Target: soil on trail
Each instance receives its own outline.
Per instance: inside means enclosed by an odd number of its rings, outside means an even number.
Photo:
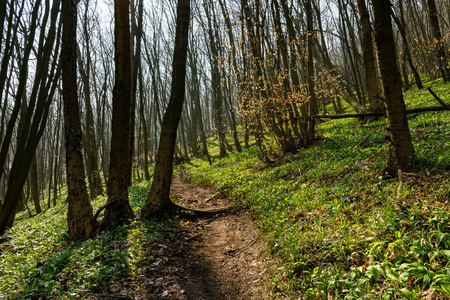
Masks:
[[[147,277],[146,287],[135,298],[142,299],[268,299],[270,294],[269,277],[274,264],[267,254],[268,250],[265,245],[258,230],[245,212],[233,209],[224,213],[214,214],[208,217],[196,218],[186,222],[186,226],[177,238],[164,244],[159,245],[160,249],[152,275]],[[182,176],[176,174],[172,184],[171,193],[178,203],[187,207],[204,210],[208,210],[226,207],[232,205],[231,201],[222,197],[211,188],[183,181]]]

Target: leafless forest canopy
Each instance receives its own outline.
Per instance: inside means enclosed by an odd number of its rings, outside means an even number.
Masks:
[[[376,53],[382,51],[383,34],[382,15],[386,16],[392,27],[393,44],[386,50],[395,54],[393,64],[398,72],[399,93],[415,86],[421,88],[423,80],[450,79],[448,60],[450,44],[450,0],[330,0],[215,0],[211,1],[191,1],[186,70],[184,106],[178,128],[175,161],[181,161],[193,156],[208,155],[205,138],[217,135],[221,155],[247,147],[254,141],[259,148],[261,158],[268,161],[270,152],[291,153],[314,142],[316,119],[310,116],[352,113],[383,113],[385,106],[381,100],[382,93],[387,96],[382,64]],[[66,157],[63,95],[64,59],[63,26],[64,0],[3,0],[0,5],[0,182],[1,224],[11,224],[11,211],[6,215],[8,199],[20,204],[16,209],[24,209],[28,205],[35,205],[37,212],[54,205],[62,188],[66,185]],[[128,62],[131,74],[130,90],[131,96],[130,112],[129,183],[150,178],[149,167],[155,160],[162,123],[171,94],[172,74],[177,17],[176,1],[160,0],[132,0],[115,2],[129,12],[130,56]],[[91,198],[103,193],[112,177],[110,166],[114,87],[117,79],[115,53],[119,45],[115,40],[114,1],[110,0],[80,0],[77,5],[76,31],[67,33],[76,39],[76,51],[69,53],[76,61],[77,96],[82,135],[76,136],[82,148],[85,171]],[[265,135],[274,136],[279,150],[266,146]],[[402,150],[394,155],[398,167],[407,169],[407,164],[402,166]],[[385,7],[379,17],[375,16],[377,5]],[[229,133],[233,138],[232,144],[224,137]]]

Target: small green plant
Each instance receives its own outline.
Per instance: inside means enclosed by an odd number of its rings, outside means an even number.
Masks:
[[[206,160],[198,159],[189,162],[188,179],[215,185],[223,193],[233,198],[244,207],[251,211],[256,223],[262,229],[274,252],[282,257],[289,288],[274,280],[274,287],[278,294],[299,291],[305,299],[419,299],[424,292],[432,290],[440,297],[449,297],[449,214],[447,208],[450,177],[447,171],[450,165],[450,114],[446,112],[411,115],[409,121],[417,156],[413,173],[405,175],[402,193],[403,209],[395,210],[398,180],[379,173],[385,166],[389,146],[385,139],[388,134],[384,117],[367,125],[353,119],[331,120],[320,123],[318,133],[323,138],[320,142],[293,155],[273,158],[273,165],[264,165],[258,158],[256,147],[252,147],[241,153],[234,153],[224,158],[215,158],[211,167]],[[429,93],[414,91],[406,94],[407,104],[409,108],[431,106]],[[438,85],[433,88],[440,93],[448,90],[448,85]]]

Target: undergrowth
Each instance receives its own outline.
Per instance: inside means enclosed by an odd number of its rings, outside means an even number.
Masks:
[[[223,158],[216,157],[211,167],[206,160],[198,159],[185,165],[191,170],[186,176],[193,181],[213,184],[223,193],[233,198],[242,206],[251,211],[255,221],[265,233],[271,248],[284,261],[282,278],[273,278],[274,295],[299,294],[305,299],[421,299],[430,296],[446,299],[450,296],[450,216],[448,204],[450,195],[450,112],[434,113],[424,113],[408,116],[416,154],[413,171],[405,175],[401,198],[402,204],[401,209],[395,209],[398,181],[380,173],[385,165],[388,146],[385,138],[388,134],[384,117],[370,124],[362,124],[358,120],[348,119],[321,122],[318,131],[321,141],[309,148],[300,150],[297,154],[284,156],[274,154],[272,165],[265,165],[258,158],[256,146]],[[409,107],[437,106],[428,92],[407,92],[404,99]],[[448,98],[448,85],[439,85],[432,88],[444,99]]]
[[[255,146],[219,159],[217,141],[212,137],[208,141],[214,162],[211,167],[205,159],[192,160],[181,166],[190,170],[186,175],[189,180],[215,185],[220,192],[231,197],[242,207],[250,211],[256,223],[263,231],[273,253],[280,256],[282,276],[272,278],[273,296],[306,299],[419,299],[431,296],[444,299],[450,297],[450,216],[448,204],[450,195],[450,112],[413,114],[408,117],[416,153],[413,172],[405,174],[401,197],[402,201],[401,209],[395,209],[398,180],[380,173],[384,166],[388,149],[385,118],[366,124],[350,119],[319,122],[318,129],[319,142],[293,155],[283,156],[274,152],[272,165],[265,165],[260,160]],[[119,295],[122,287],[133,283],[135,291],[145,284],[145,269],[156,260],[160,239],[177,239],[175,232],[180,223],[178,218],[162,221],[136,221],[84,242],[71,242],[67,235],[66,217],[67,203],[62,203],[30,219],[25,211],[18,214],[14,228],[8,233],[9,241],[0,245],[0,299],[23,299],[43,297],[66,299],[88,298],[94,295]],[[149,183],[145,182],[130,188],[130,198],[134,209],[138,214],[148,195]],[[429,93],[413,91],[405,94],[408,107],[436,106]],[[444,99],[448,99],[449,85],[438,85],[432,88]],[[106,197],[100,197],[92,202],[95,210],[106,202]],[[274,143],[268,135],[268,143]]]
[[[50,209],[32,218],[26,218],[19,213],[19,221],[8,234],[10,241],[0,246],[0,299],[26,299],[42,297],[46,298],[71,299],[84,299],[100,295],[104,298],[115,296],[120,297],[123,287],[131,284],[136,285],[133,289],[137,290],[145,284],[146,273],[150,265],[158,260],[159,243],[163,239],[171,239],[175,237],[170,228],[176,229],[179,225],[177,217],[163,222],[155,220],[147,221],[133,221],[127,225],[121,226],[110,232],[103,233],[92,239],[82,242],[71,242],[67,234],[66,214],[67,204],[62,203],[55,207]],[[145,202],[149,191],[150,184],[146,182],[130,187],[130,199],[133,209],[138,212]],[[100,197],[92,202],[95,210],[106,202],[106,197]]]

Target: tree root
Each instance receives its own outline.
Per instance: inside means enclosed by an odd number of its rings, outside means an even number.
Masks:
[[[108,202],[102,206],[98,209],[94,216],[94,220],[98,220],[97,219],[101,212],[111,205],[117,202],[118,201],[110,201],[112,202]]]
[[[141,214],[140,218],[144,219],[148,219],[154,217],[158,218],[163,217],[169,217],[177,214],[184,213],[190,214],[194,217],[207,217],[226,212],[228,212],[234,208],[234,206],[230,206],[219,208],[207,210],[202,210],[185,207],[170,201],[163,206],[158,209],[146,214],[145,215]]]
[[[211,216],[217,214],[228,212],[235,208],[234,206],[230,206],[219,208],[208,210],[202,210],[189,208],[173,203],[174,209],[178,212],[185,212],[194,214],[197,217],[206,217]]]

